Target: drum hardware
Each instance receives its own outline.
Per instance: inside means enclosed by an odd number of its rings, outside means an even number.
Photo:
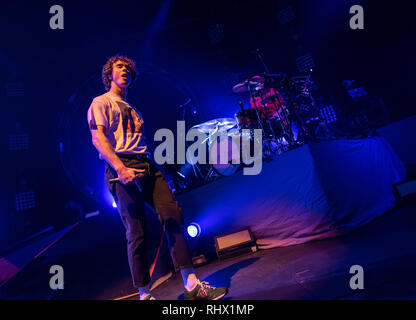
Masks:
[[[203,142],[208,144],[208,164],[192,164],[192,173],[202,183],[206,183],[228,175],[232,175],[242,167],[241,162],[244,152],[252,152],[247,150],[237,150],[232,137],[222,138],[218,141],[218,136],[227,131],[237,126],[241,135],[243,129],[250,129],[250,133],[245,138],[255,143],[254,129],[262,129],[262,153],[261,157],[265,160],[272,158],[273,154],[280,154],[289,150],[304,142],[308,143],[321,138],[320,131],[327,137],[331,136],[324,118],[321,114],[312,94],[315,84],[310,75],[290,77],[283,73],[270,73],[258,48],[255,53],[263,64],[265,72],[251,77],[235,85],[231,90],[236,93],[249,93],[252,108],[246,109],[241,101],[239,101],[239,111],[235,113],[234,118],[224,118],[214,119],[191,127],[207,135]],[[218,156],[223,151],[226,145],[228,154],[222,154],[229,163],[218,163]],[[239,154],[241,164],[233,163],[238,159],[233,158],[234,153]]]
[[[188,98],[188,99],[185,103],[178,106],[178,109],[181,109],[182,108],[181,120],[184,121],[185,121],[186,106],[191,102],[191,98]]]
[[[275,74],[265,73],[263,76],[256,75],[239,83],[233,87],[233,92],[248,92],[251,100],[253,104],[253,108],[248,110],[254,110],[256,117],[256,121],[254,121],[253,116],[249,117],[250,112],[246,110],[240,105],[241,111],[237,112],[235,116],[240,128],[247,128],[247,124],[262,129],[264,134],[263,138],[265,150],[276,150],[270,143],[281,145],[278,149],[279,151],[287,147],[282,144],[283,139],[290,144],[294,144],[293,134],[291,134],[289,111],[282,100],[284,100],[278,91],[273,88],[271,84],[281,87],[286,75],[284,74]]]
[[[271,133],[270,138],[273,138],[275,140],[279,139],[280,137],[286,133],[286,129],[283,122],[286,120],[285,115],[286,111],[282,109],[284,108],[280,101],[278,102],[277,103],[278,99],[276,91],[273,88],[272,91],[273,95],[271,96],[270,97],[273,103],[272,104],[274,108],[275,113],[271,116],[266,117],[266,123],[267,123]],[[264,110],[266,108],[266,104],[263,96],[260,96],[261,104]],[[280,110],[283,110],[282,114],[283,116],[282,118],[279,113]],[[276,122],[279,127],[280,128],[276,128]]]
[[[196,181],[193,181],[193,185],[204,184],[215,180],[224,176],[228,176],[233,174],[240,169],[241,163],[241,152],[233,141],[237,136],[229,136],[228,131],[237,126],[237,120],[230,118],[218,118],[193,126],[191,129],[197,130],[205,134],[206,138],[201,143],[207,145],[208,151],[208,160],[206,164],[195,162],[195,164],[188,164],[192,168],[187,168],[186,173],[178,172],[178,174],[184,181],[191,176]],[[226,149],[228,153],[224,153]]]
[[[235,141],[236,138],[240,139],[239,133],[238,131],[238,135],[234,134],[234,137],[229,134],[221,136],[215,136],[213,140],[212,138],[209,145],[209,162],[213,171],[222,176],[226,176],[233,175],[238,169],[241,164],[241,152],[240,143],[236,144]]]
[[[276,74],[272,74],[264,61],[261,51],[257,48],[255,52],[258,58],[263,65],[265,71],[263,75],[264,83],[263,87],[267,88],[268,86],[272,91],[273,95],[275,99],[272,98],[272,101],[275,108],[276,113],[279,114],[279,110],[282,106],[280,104],[280,108],[277,105],[277,100],[280,95],[276,90],[276,86],[280,90],[286,88],[287,78],[286,74],[282,73]],[[285,121],[289,128],[282,127],[284,135],[286,136],[292,146],[294,144],[293,135],[291,134],[290,121],[286,116],[286,112],[283,110],[282,115],[283,113],[283,120],[280,125],[283,125]],[[274,133],[274,138],[276,139],[278,138]],[[288,112],[291,112],[290,108]],[[289,101],[290,106],[291,101]]]
[[[230,176],[234,174],[245,166],[249,158],[268,160],[272,159],[273,154],[279,154],[287,150],[285,141],[283,137],[276,139],[263,139],[264,133],[262,131],[262,153],[256,156],[252,147],[254,143],[261,143],[255,138],[257,137],[254,133],[254,129],[259,129],[258,125],[239,123],[239,129],[233,132],[227,131],[233,128],[238,122],[230,118],[220,118],[211,120],[201,124],[196,125],[191,128],[199,130],[208,136],[200,143],[206,143],[208,150],[208,162],[204,164],[196,162],[194,164],[188,163],[182,166],[177,173],[178,187],[183,190],[193,188],[219,179],[226,176]],[[242,107],[240,113],[245,115],[249,114],[253,118],[254,109],[247,110]],[[238,143],[234,139],[239,139]]]

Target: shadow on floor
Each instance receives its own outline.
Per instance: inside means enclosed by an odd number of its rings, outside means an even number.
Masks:
[[[230,288],[231,284],[231,278],[240,270],[244,269],[248,267],[255,262],[261,258],[249,258],[235,263],[220,270],[218,270],[207,277],[203,280],[217,287],[222,286],[226,286],[224,287]],[[185,295],[181,294],[178,298],[178,300],[183,300]],[[226,297],[222,300],[231,300],[233,297]]]

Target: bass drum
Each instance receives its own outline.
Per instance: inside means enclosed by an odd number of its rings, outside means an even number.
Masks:
[[[241,153],[239,148],[238,143],[235,139],[239,139],[239,136],[235,135],[230,135],[223,137],[217,137],[220,138],[210,142],[209,149],[209,162],[212,167],[217,174],[224,176],[230,176],[236,173],[239,168],[241,164]]]
[[[260,130],[260,136],[254,134],[254,129],[245,129],[236,131],[229,132],[227,136],[221,136],[215,141],[210,141],[209,154],[209,160],[214,171],[222,176],[230,176],[236,173],[239,169],[248,164],[250,167],[253,160],[262,158],[263,147],[262,144],[262,136]]]

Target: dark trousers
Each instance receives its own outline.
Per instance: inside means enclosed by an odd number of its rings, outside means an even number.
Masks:
[[[112,167],[106,164],[105,178],[106,184],[113,196],[116,202],[119,214],[126,229],[127,251],[129,264],[134,286],[137,288],[145,286],[150,282],[149,267],[147,259],[145,237],[146,228],[145,213],[145,202],[154,206],[161,220],[165,224],[171,251],[171,255],[174,262],[180,269],[192,267],[192,261],[185,238],[182,212],[161,172],[157,168],[149,159],[136,159],[119,157],[127,167],[141,169],[146,169],[147,173],[144,177],[140,178],[140,182],[143,192],[140,192],[135,183],[125,185],[120,182],[110,183],[109,180],[118,176]]]

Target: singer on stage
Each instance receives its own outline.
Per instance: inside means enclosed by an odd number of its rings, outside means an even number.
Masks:
[[[179,267],[184,281],[184,298],[191,300],[218,300],[227,293],[228,289],[224,287],[217,288],[199,280],[194,271],[191,258],[184,234],[184,229],[182,212],[162,174],[153,163],[144,140],[143,131],[144,120],[140,113],[127,99],[127,93],[134,83],[137,73],[134,61],[126,57],[117,55],[108,59],[102,70],[102,79],[107,92],[93,99],[88,111],[88,122],[92,138],[92,142],[98,151],[101,159],[105,161],[105,182],[116,202],[119,214],[126,230],[128,259],[132,277],[133,284],[139,291],[141,300],[155,300],[149,289],[150,276],[149,271],[149,264],[146,257],[145,233],[147,232],[145,218],[145,201],[154,206],[166,228],[171,249],[172,258]],[[119,179],[115,182],[109,181]]]

